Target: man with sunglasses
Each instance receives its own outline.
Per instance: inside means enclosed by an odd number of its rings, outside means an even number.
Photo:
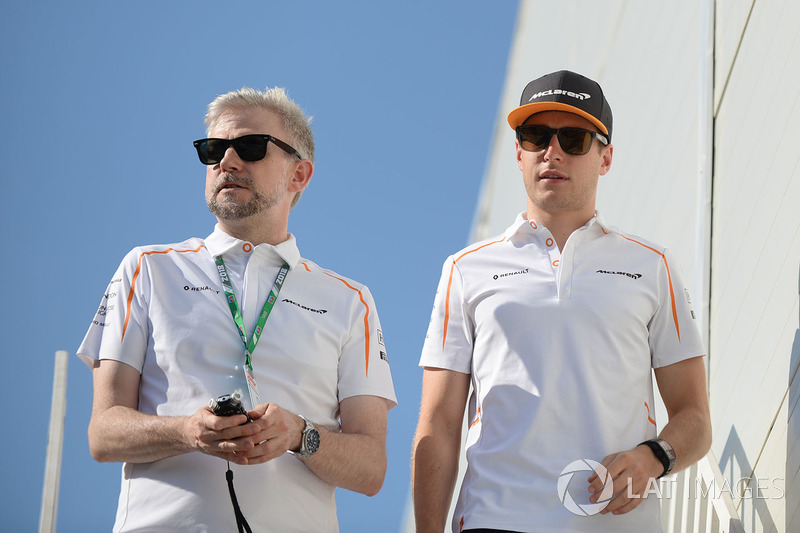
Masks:
[[[528,83],[518,106],[507,117],[516,134],[516,156],[527,194],[527,208],[502,235],[469,246],[446,260],[420,362],[424,368],[422,401],[412,460],[412,479],[418,533],[443,532],[457,476],[464,413],[470,389],[466,443],[466,470],[454,511],[453,531],[560,532],[661,532],[655,479],[691,465],[709,450],[711,434],[703,357],[705,352],[683,282],[669,250],[606,224],[594,208],[599,177],[609,171],[613,157],[611,110],[599,84],[574,72],[558,71]],[[670,421],[657,433],[651,370],[655,375]]]
[[[99,311],[77,353],[93,371],[94,399],[89,431],[90,451],[97,461],[124,461],[122,485],[114,531],[225,531],[338,532],[334,494],[336,486],[374,496],[382,486],[387,464],[385,445],[388,412],[396,403],[384,342],[373,300],[367,287],[301,257],[288,225],[289,214],[313,175],[314,141],[307,116],[280,88],[258,91],[246,88],[219,96],[209,106],[206,120],[208,138],[193,142],[200,160],[206,167],[206,201],[218,222],[211,235],[174,244],[137,247],[126,256],[109,284]]]

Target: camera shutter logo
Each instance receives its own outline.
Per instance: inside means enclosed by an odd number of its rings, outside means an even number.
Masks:
[[[559,477],[557,487],[559,498],[565,508],[574,514],[581,516],[592,516],[602,511],[608,504],[613,494],[613,482],[606,468],[601,464],[595,461],[588,459],[581,459],[571,463],[564,468]],[[587,503],[579,505],[575,502],[567,489],[572,478],[577,472],[593,472],[594,470],[603,481],[604,485],[597,503]]]

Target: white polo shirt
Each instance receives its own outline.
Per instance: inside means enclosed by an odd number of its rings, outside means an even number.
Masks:
[[[606,224],[597,216],[570,236],[561,253],[548,229],[521,214],[503,235],[467,247],[445,262],[420,363],[424,367],[442,368],[471,374],[473,389],[468,408],[469,428],[466,443],[467,468],[455,511],[453,529],[493,528],[527,532],[660,532],[658,499],[652,497],[629,514],[579,516],[567,510],[558,489],[559,476],[570,463],[584,458],[600,462],[608,454],[630,449],[656,435],[651,369],[705,354],[685,287],[669,251],[638,237],[624,234]],[[567,486],[569,495],[578,507],[588,504],[588,471],[575,473]]]
[[[178,244],[137,247],[126,256],[109,284],[96,316],[77,354],[92,368],[100,358],[121,361],[141,372],[139,411],[166,416],[191,415],[213,398],[239,390],[248,398],[243,370],[244,346],[233,321],[213,257],[222,254],[235,291],[249,338],[280,268],[285,261],[291,268],[251,359],[262,403],[273,402],[330,430],[338,429],[339,403],[350,396],[369,395],[386,398],[392,407],[397,404],[375,303],[367,287],[316,265],[300,256],[293,236],[277,246],[262,244],[255,246],[227,235],[218,226],[206,240],[193,238]],[[123,532],[144,530],[208,532],[235,531],[236,524],[225,478],[226,461],[200,453],[188,453],[150,463],[123,465],[121,492],[114,531]],[[231,465],[240,508],[254,531],[338,531],[333,487],[320,479],[294,456],[286,454],[265,464],[246,466]]]

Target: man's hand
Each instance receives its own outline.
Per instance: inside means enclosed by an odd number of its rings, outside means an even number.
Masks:
[[[246,424],[244,415],[237,415],[230,417],[220,417],[210,414],[214,418],[221,420],[237,419],[239,426],[225,424],[212,426],[217,435],[225,435],[223,440],[215,442],[212,435],[210,440],[212,449],[216,443],[216,450],[220,453],[211,453],[241,465],[264,463],[282,455],[289,450],[296,450],[300,448],[302,434],[305,424],[302,418],[273,403],[260,405],[247,413],[253,421]]]
[[[663,471],[663,466],[648,446],[638,446],[634,449],[609,455],[600,462],[606,469],[613,484],[613,497],[600,514],[611,513],[615,515],[627,513],[637,507],[651,490],[656,479]],[[602,480],[595,471],[588,479],[591,503],[597,503],[604,485]]]
[[[258,433],[259,429],[255,424],[247,423],[247,418],[243,415],[239,414],[231,416],[216,416],[210,408],[206,406],[198,410],[185,420],[185,438],[198,451],[234,462],[236,461],[239,450],[246,448],[252,437]]]

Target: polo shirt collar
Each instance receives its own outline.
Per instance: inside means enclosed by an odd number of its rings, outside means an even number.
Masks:
[[[516,238],[525,240],[526,236],[534,235],[543,232],[549,233],[545,226],[535,220],[526,218],[526,212],[521,212],[516,218],[514,222],[504,233],[504,240],[510,241]],[[590,219],[582,228],[595,231],[599,233],[620,233],[616,228],[607,224],[598,211],[595,211],[595,216]]]
[[[264,247],[273,252],[289,265],[292,268],[296,267],[301,258],[294,235],[290,233],[287,240],[277,245],[273,245],[265,243],[254,246],[250,243],[236,238],[226,233],[216,223],[213,233],[205,239],[205,244],[206,248],[212,256],[221,255],[247,253],[256,248],[260,249]]]

